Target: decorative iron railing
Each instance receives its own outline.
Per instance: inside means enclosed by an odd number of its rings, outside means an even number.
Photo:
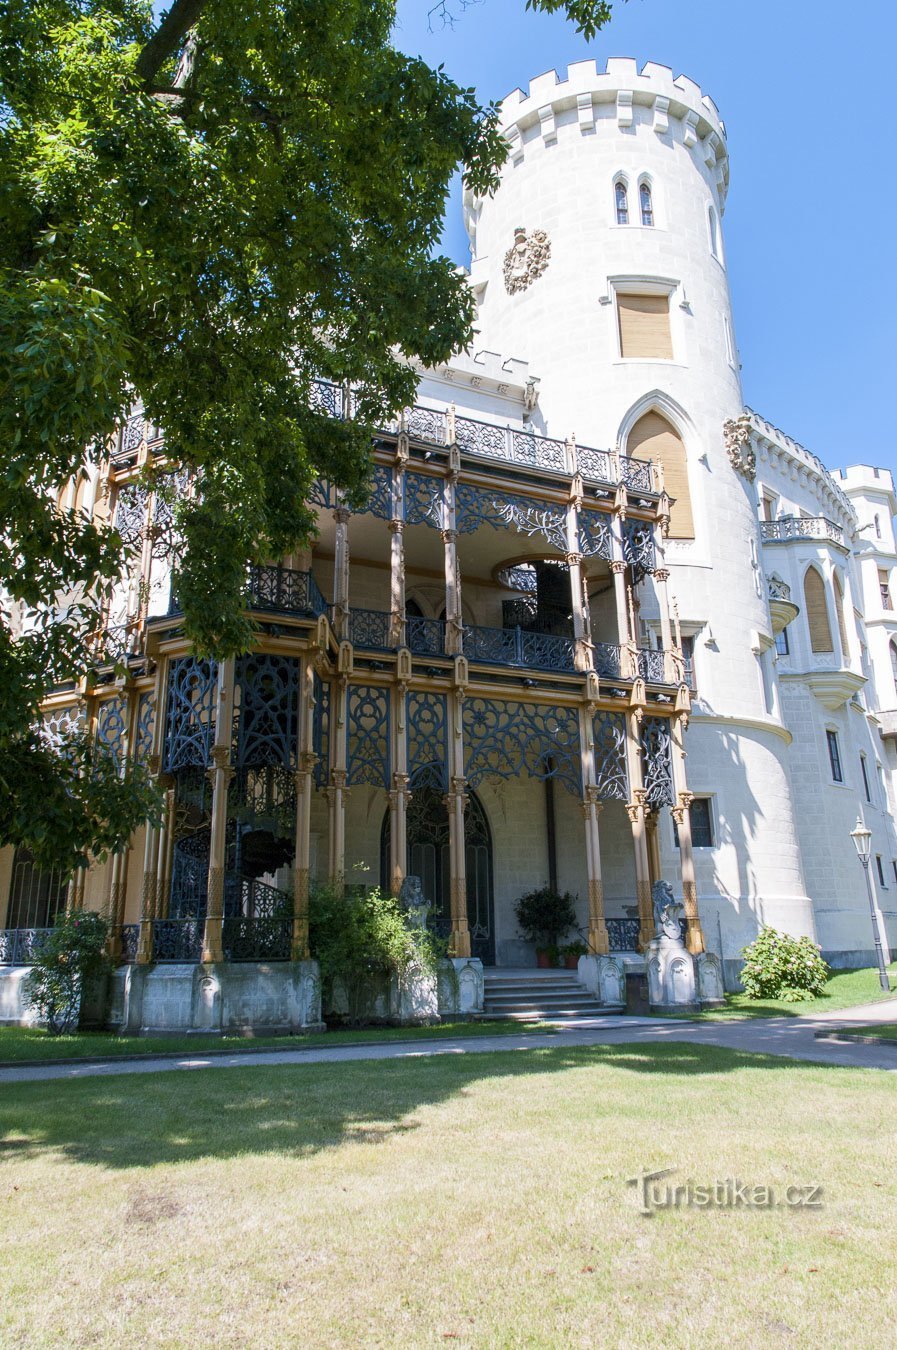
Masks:
[[[599,677],[607,679],[621,679],[629,677],[623,675],[623,650],[619,645],[603,643],[593,644],[593,669]]]
[[[193,963],[199,961],[202,953],[204,933],[204,920],[198,918],[154,920],[153,925],[153,945],[154,959],[158,962],[170,963],[174,962]]]
[[[648,683],[667,683],[665,654],[663,650],[657,651],[646,649],[640,649],[637,654],[638,670],[639,676]]]
[[[98,665],[110,665],[125,662],[128,656],[132,654],[135,641],[135,630],[133,625],[114,625],[103,630],[98,637],[96,647],[96,658]]]
[[[793,539],[813,538],[824,539],[843,545],[843,530],[839,525],[825,517],[805,518],[786,516],[774,521],[760,521],[760,533],[762,542],[786,542]]]
[[[31,965],[53,929],[49,928],[20,928],[0,930],[0,965]]]
[[[122,925],[120,932],[120,959],[122,963],[131,964],[136,961],[139,941],[140,923]]]
[[[349,616],[349,639],[355,647],[378,650],[388,650],[390,646],[390,631],[391,615],[387,612],[355,608],[351,608]]]
[[[227,882],[227,905],[231,912],[224,917],[222,935],[225,958],[232,961],[285,961],[290,959],[293,923],[293,902],[290,894],[254,879],[231,875]]]
[[[619,456],[621,480],[629,491],[652,494],[654,490],[653,483],[652,467],[650,462],[641,461],[627,456]]]
[[[417,616],[407,616],[405,622],[406,644],[414,655],[443,655],[445,651],[445,624],[443,620]]]
[[[606,925],[608,933],[610,950],[614,952],[637,951],[640,928],[640,920],[630,918],[607,918]]]
[[[778,577],[767,577],[767,584],[768,596],[770,600],[779,601],[790,602],[791,594],[791,590],[790,586]]]
[[[249,569],[248,588],[249,606],[254,609],[296,614],[310,614],[316,617],[327,611],[328,605],[312,573],[278,566],[254,566]]]
[[[455,441],[462,453],[564,474],[569,471],[567,448],[563,441],[537,435],[533,433],[463,417],[455,417]]]
[[[518,627],[505,629],[470,625],[464,629],[463,638],[464,655],[470,660],[520,666],[535,669],[566,671],[574,671],[575,643],[573,639],[555,635],[528,631]]]

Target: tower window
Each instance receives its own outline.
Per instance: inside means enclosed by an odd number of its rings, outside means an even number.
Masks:
[[[654,216],[651,187],[647,182],[641,182],[639,189],[639,193],[641,222],[643,226],[654,226]]]
[[[880,516],[877,514],[875,514],[874,519],[874,525],[876,537],[877,539],[881,539],[882,535],[881,536]]]
[[[621,294],[617,298],[621,357],[626,358],[648,358],[669,360],[673,357],[668,295],[648,294]]]
[[[691,826],[693,848],[710,848],[714,846],[713,825],[710,797],[695,797],[689,806],[689,815]],[[678,830],[674,821],[673,825],[675,846],[679,848],[679,837]]]
[[[665,488],[671,501],[670,538],[675,539],[695,539],[694,522],[690,496],[686,447],[672,424],[658,412],[653,410],[646,413],[638,420],[627,437],[626,452],[633,457],[651,461],[662,466]]]
[[[787,629],[783,628],[775,637],[775,649],[778,655],[783,656],[788,656],[790,652]]]
[[[805,575],[804,588],[807,620],[810,634],[811,650],[815,652],[831,653],[834,649],[829,621],[825,591],[825,584],[821,575],[814,567],[810,567]]]
[[[843,783],[843,774],[840,756],[840,752],[837,733],[832,730],[827,730],[826,735],[832,778],[835,783]]]
[[[860,756],[861,770],[865,795],[867,802],[871,802],[871,797],[870,788],[867,770],[866,757],[863,753]]]
[[[878,574],[881,599],[883,609],[889,611],[894,609],[889,587],[889,574],[887,569],[879,569]]]
[[[629,222],[629,216],[628,193],[625,181],[619,180],[614,185],[616,215],[616,223],[619,225],[627,225]]]
[[[711,204],[708,209],[708,224],[710,247],[712,255],[719,260],[720,256],[718,219],[714,208]]]
[[[876,855],[876,863],[879,881],[880,885],[887,889],[884,875],[883,864],[881,855]]]

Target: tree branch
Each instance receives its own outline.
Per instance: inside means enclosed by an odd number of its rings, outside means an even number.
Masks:
[[[145,83],[151,82],[169,57],[177,52],[185,36],[195,24],[205,8],[207,0],[174,0],[173,4],[141,52],[136,64],[136,74]]]

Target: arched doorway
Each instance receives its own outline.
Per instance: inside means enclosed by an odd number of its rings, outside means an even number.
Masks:
[[[450,886],[449,821],[442,788],[421,782],[413,786],[407,814],[407,874],[420,877],[424,895],[434,911],[427,923],[440,935],[447,936],[451,928]],[[476,794],[471,791],[465,817],[465,841],[467,888],[467,912],[472,954],[486,965],[495,964],[495,950],[492,841],[486,814]],[[381,887],[385,892],[389,888],[390,818],[388,809],[384,816],[381,832]]]

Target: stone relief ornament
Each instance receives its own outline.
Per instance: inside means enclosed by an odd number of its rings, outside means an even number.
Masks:
[[[524,227],[516,227],[514,233],[514,244],[505,254],[503,270],[505,285],[509,294],[514,294],[525,289],[546,270],[550,258],[551,248],[549,236],[545,230],[537,229],[528,234]]]
[[[732,467],[749,481],[754,481],[756,474],[756,455],[751,440],[752,426],[750,417],[744,414],[735,419],[727,419],[723,424],[724,444]]]

